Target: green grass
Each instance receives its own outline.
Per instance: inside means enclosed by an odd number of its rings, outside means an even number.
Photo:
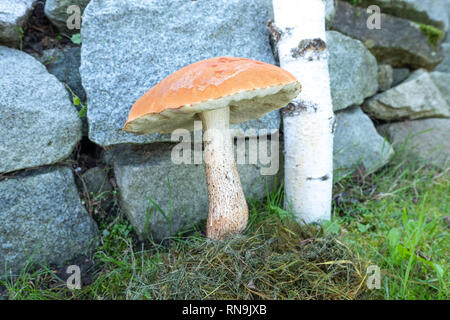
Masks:
[[[405,154],[397,154],[391,164],[378,173],[367,176],[361,175],[348,178],[335,186],[336,191],[342,193],[339,204],[334,206],[335,221],[339,224],[339,232],[347,243],[366,259],[370,260],[380,267],[383,275],[381,288],[373,297],[387,299],[448,299],[449,224],[450,202],[450,172],[439,170],[418,161],[412,163]]]
[[[69,291],[54,270],[44,268],[31,272],[25,272],[17,279],[4,280],[2,284],[7,288],[10,299],[255,299],[448,299],[449,217],[450,173],[423,164],[407,162],[408,156],[398,153],[390,164],[375,174],[364,174],[364,170],[358,170],[354,175],[336,183],[334,189],[333,220],[321,226],[305,226],[294,221],[291,213],[283,210],[283,187],[267,194],[265,201],[251,202],[249,224],[244,234],[222,242],[209,241],[204,238],[203,223],[162,243],[141,243],[136,240],[131,226],[120,213],[112,218],[100,221],[101,244],[95,253],[96,269],[93,281],[79,290]],[[368,290],[366,286],[366,269],[374,264],[381,269],[381,289]]]

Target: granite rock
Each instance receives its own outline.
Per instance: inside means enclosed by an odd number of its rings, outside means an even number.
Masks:
[[[360,41],[353,39],[335,31],[328,31],[326,34],[328,47],[330,52],[329,61],[330,87],[334,111],[340,110],[353,105],[358,105],[362,103],[366,97],[372,96],[376,93],[378,88],[377,71],[377,63],[374,57],[364,46]]]
[[[344,177],[354,172],[355,169],[362,165],[367,173],[373,172],[385,165],[390,159],[394,152],[392,146],[382,137],[377,132],[372,122],[368,116],[362,112],[360,106],[355,106],[336,113],[336,127],[334,139],[334,181],[338,181]]]
[[[77,46],[75,47],[68,47],[61,49],[57,48],[44,50],[41,55],[34,55],[39,61],[45,65],[49,73],[53,74],[56,77],[65,85],[70,97],[72,97],[73,102],[76,95],[80,100],[76,108],[79,112],[86,103],[86,94],[81,82],[81,79],[79,71],[81,55],[81,48]],[[88,136],[88,126],[87,117],[83,116],[81,119],[83,136]]]
[[[408,68],[393,68],[393,82],[391,87],[397,86],[399,84],[408,78],[411,72],[410,71]]]
[[[60,266],[74,258],[88,253],[95,246],[98,233],[97,227],[82,205],[75,184],[71,169],[66,167],[55,167],[28,171],[7,178],[3,178],[0,182],[0,236],[0,264],[2,268],[1,275],[6,271],[17,275],[30,261],[37,266],[43,264],[49,266]]]
[[[367,100],[363,105],[363,109],[377,119],[388,120],[411,119],[416,119],[430,117],[450,117],[450,107],[446,100],[448,100],[448,91],[449,75],[441,73],[432,76],[434,73],[429,73],[423,69],[419,69],[410,75],[410,77],[399,85],[375,96]],[[445,82],[434,81],[433,78],[438,79]],[[447,97],[444,93],[447,92]]]
[[[56,163],[69,157],[75,147],[81,138],[81,122],[75,109],[63,85],[52,75],[48,73],[44,66],[35,59],[24,52],[9,48],[0,46],[0,172],[9,172],[17,170]]]
[[[408,155],[408,159],[416,161],[426,161],[443,169],[450,169],[450,145],[448,142],[450,135],[450,119],[442,119],[430,118],[419,120],[407,121],[385,124],[377,128],[380,133],[386,136],[388,140],[392,143],[395,148],[404,149]]]
[[[443,72],[450,73],[450,43],[444,43],[441,45],[442,49],[444,58],[442,62],[436,67],[435,71],[439,71]]]
[[[440,92],[441,95],[447,103],[448,109],[450,113],[450,73],[444,72],[435,71],[430,73],[430,76],[432,80]]]
[[[113,202],[114,198],[113,193],[113,188],[109,181],[108,172],[107,168],[94,167],[89,169],[76,179],[77,186],[82,194],[92,200],[97,204],[104,210],[108,210],[111,206]]]
[[[80,13],[83,14],[83,12],[90,0],[46,0],[45,5],[45,14],[50,21],[61,31],[68,31],[67,21],[73,13],[69,11],[69,14],[67,9],[71,6],[76,6],[80,9]],[[71,32],[78,32],[80,31],[75,29]]]
[[[358,6],[366,8],[371,5],[375,5],[379,6],[382,12],[395,16],[422,23],[432,25],[444,31],[448,29],[449,19],[447,11],[450,10],[445,7],[450,5],[446,0],[372,0],[358,0]]]
[[[332,23],[331,28],[353,38],[360,40],[374,55],[379,63],[389,64],[393,67],[423,68],[431,70],[439,64],[443,59],[442,52],[439,46],[432,45],[426,35],[422,32],[417,24],[405,19],[381,13],[381,29],[368,29],[367,22],[370,15],[365,8],[355,7],[343,1],[337,1],[336,12]]]
[[[0,0],[0,43],[9,44],[7,45],[17,46],[20,41],[19,32],[19,28],[23,28],[27,20],[31,13],[33,8],[33,3],[37,0]]]
[[[393,68],[389,65],[384,64],[378,66],[378,75],[379,91],[385,91],[391,88],[394,81]]]
[[[79,71],[81,55],[81,48],[78,46],[74,47],[68,47],[61,49],[57,48],[44,50],[42,54],[35,57],[45,65],[49,73],[53,74],[58,80],[67,85],[74,94],[79,97],[81,101],[86,101],[86,94],[82,85]]]
[[[253,0],[245,1],[211,1],[203,0],[193,1],[175,0],[171,1],[133,0],[92,0],[84,11],[82,34],[83,41],[80,74],[88,96],[89,139],[102,146],[107,146],[125,143],[147,143],[161,141],[170,141],[170,135],[153,134],[139,136],[121,131],[132,105],[139,97],[167,76],[182,67],[197,61],[217,56],[234,56],[251,58],[273,64],[274,59],[268,39],[269,35],[265,24],[270,17],[269,2]],[[248,121],[243,126],[258,129],[278,130],[280,123],[279,111],[274,111],[260,119]]]

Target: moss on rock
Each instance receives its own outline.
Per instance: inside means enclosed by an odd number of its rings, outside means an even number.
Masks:
[[[444,38],[445,34],[443,31],[433,26],[425,24],[419,23],[417,23],[420,29],[424,34],[427,38],[430,44],[430,45],[435,46],[435,47],[439,45],[442,39]]]

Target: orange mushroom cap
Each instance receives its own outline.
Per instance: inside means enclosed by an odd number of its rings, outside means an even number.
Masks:
[[[230,107],[230,123],[238,123],[260,117],[273,110],[284,106],[297,96],[301,88],[300,84],[294,76],[285,70],[273,65],[245,58],[217,57],[191,64],[173,73],[152,88],[137,100],[130,111],[124,130],[130,132],[143,134],[157,132],[166,133],[178,128],[193,129],[193,121],[199,119],[198,113],[225,107]]]

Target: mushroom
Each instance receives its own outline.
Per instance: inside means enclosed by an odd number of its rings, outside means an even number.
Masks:
[[[183,128],[193,131],[195,120],[202,121],[204,131],[204,155],[209,204],[209,210],[207,222],[207,237],[213,239],[222,239],[229,235],[243,231],[247,225],[248,209],[234,158],[234,152],[229,125],[260,117],[273,110],[283,107],[299,94],[301,86],[294,76],[277,66],[245,58],[217,57],[189,65],[173,73],[152,88],[136,101],[131,110],[123,130],[135,134],[169,133],[178,128]]]

